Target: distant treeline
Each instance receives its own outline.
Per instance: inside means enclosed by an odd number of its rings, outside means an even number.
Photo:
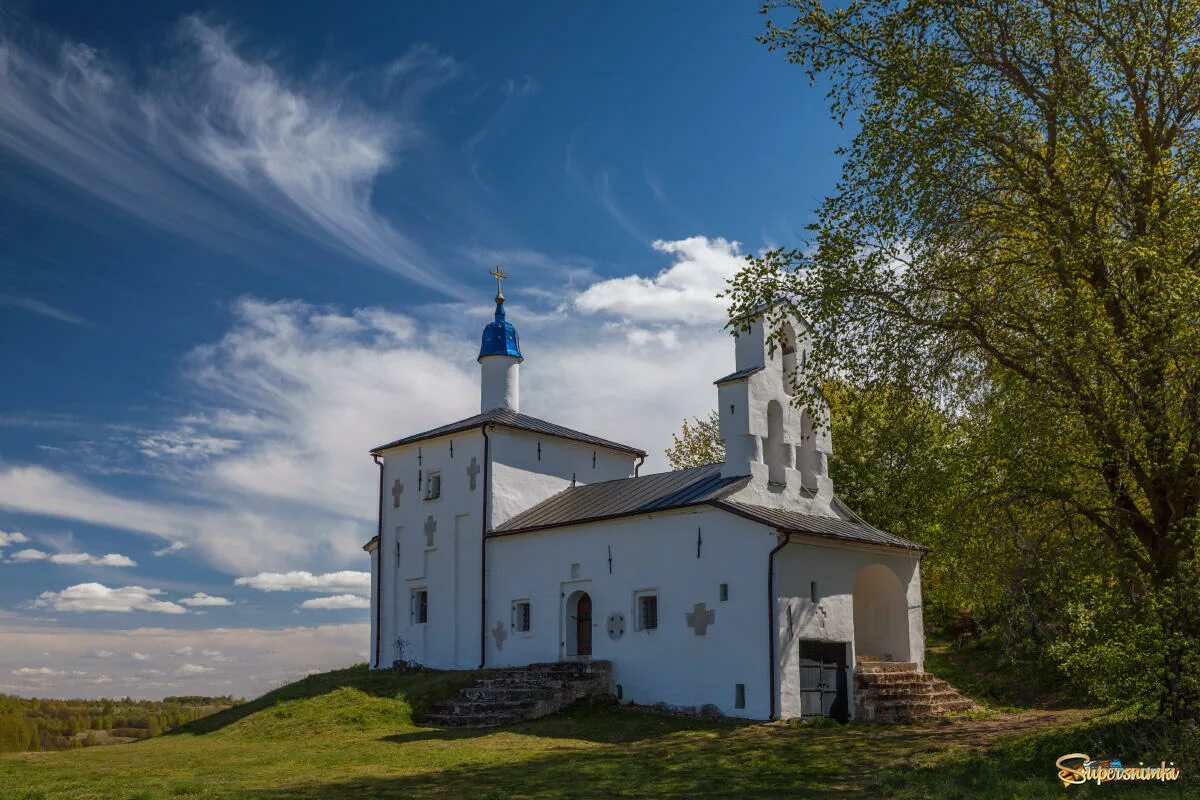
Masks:
[[[0,695],[0,752],[55,750],[124,742],[153,737],[196,719],[242,702],[229,696],[188,696],[168,697],[161,701],[125,699],[30,699]]]

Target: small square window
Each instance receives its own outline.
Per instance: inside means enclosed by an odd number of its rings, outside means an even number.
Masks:
[[[412,620],[414,624],[423,624],[428,622],[428,609],[427,590],[423,589],[413,589],[411,595],[411,610]]]
[[[531,608],[529,600],[519,600],[513,602],[512,615],[512,626],[515,631],[521,633],[528,633],[531,629]]]
[[[658,629],[658,596],[656,592],[639,593],[636,598],[637,620],[637,629],[648,631]]]
[[[728,583],[721,583],[719,586],[719,597],[720,601],[728,601]]]
[[[427,477],[426,484],[425,500],[434,500],[440,498],[441,488],[441,478],[439,472],[430,472]]]

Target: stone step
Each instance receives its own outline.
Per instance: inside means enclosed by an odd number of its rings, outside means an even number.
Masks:
[[[892,672],[917,672],[917,664],[914,662],[906,661],[902,662],[898,661],[859,661],[856,671],[860,674],[891,673]]]
[[[885,701],[948,701],[961,699],[961,695],[951,689],[934,692],[900,692],[892,691],[863,693],[859,695],[859,703],[869,703]]]
[[[933,683],[940,679],[927,673],[909,672],[891,672],[887,673],[858,673],[855,677],[857,682],[861,685],[869,686],[876,685],[924,685]]]
[[[437,706],[422,719],[426,724],[450,727],[493,727],[535,718],[561,710],[574,701],[588,697],[608,694],[611,689],[612,665],[607,660],[585,663],[537,664],[526,667],[507,667],[490,670],[472,686],[464,688],[458,696]]]
[[[513,700],[523,698],[534,699],[545,694],[544,688],[528,685],[521,686],[499,687],[492,686],[486,687],[471,686],[462,690],[463,696],[467,699],[475,701],[504,700]]]
[[[536,705],[536,700],[527,699],[516,701],[485,701],[453,700],[443,706],[444,712],[462,716],[471,716],[496,713],[502,714],[517,713],[531,708]]]

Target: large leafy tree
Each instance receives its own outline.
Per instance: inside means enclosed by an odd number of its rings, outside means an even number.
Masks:
[[[835,193],[822,204],[810,247],[755,258],[730,286],[733,315],[773,302],[771,315],[797,310],[813,325],[815,343],[804,401],[827,376],[902,384],[954,412],[1005,400],[1029,426],[1010,425],[1005,446],[1034,462],[1023,490],[1031,503],[1056,502],[1070,517],[1082,558],[1105,552],[1110,582],[1124,586],[1130,615],[1152,618],[1161,712],[1176,718],[1200,716],[1200,617],[1196,521],[1200,500],[1200,169],[1200,1],[855,0],[842,9],[828,9],[816,0],[794,0],[770,6],[762,42],[829,86],[833,113],[858,125]]]

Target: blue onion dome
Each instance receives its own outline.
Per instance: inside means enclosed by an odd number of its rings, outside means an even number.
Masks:
[[[481,348],[479,358],[498,355],[515,357],[519,362],[524,360],[519,349],[519,339],[517,329],[505,320],[504,297],[499,291],[496,297],[496,307],[494,321],[486,326],[483,331]]]

